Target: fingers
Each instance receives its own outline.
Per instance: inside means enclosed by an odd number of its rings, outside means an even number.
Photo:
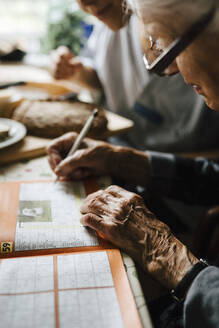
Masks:
[[[74,75],[81,67],[81,65],[79,64],[75,65],[69,64],[71,63],[64,61],[66,62],[61,62],[57,64],[53,72],[54,78],[59,79],[66,79],[72,77],[72,79]]]
[[[64,46],[61,46],[57,48],[57,53],[59,56],[60,57],[64,57],[69,58],[69,59],[74,57],[74,55],[70,50],[68,47]]]
[[[87,158],[89,153],[89,149],[80,149],[82,150],[78,150],[72,155],[67,157],[59,163],[59,164],[56,168],[55,172],[57,175],[66,176],[72,176],[74,175],[74,171],[80,169],[86,169],[86,166],[89,170],[89,164]],[[81,174],[83,174],[82,172],[81,170]]]
[[[92,175],[92,170],[91,170],[88,168],[81,168],[77,169],[73,171],[68,176],[69,179],[77,181],[86,179],[87,178],[92,176],[93,174]]]
[[[120,199],[122,198],[127,200],[127,202],[132,200],[133,201],[142,201],[142,199],[139,195],[132,192],[126,190],[116,185],[110,185],[105,191],[111,195],[116,199]]]
[[[85,200],[82,205],[80,210],[82,214],[91,213],[92,213],[99,216],[99,217],[103,218],[106,223],[115,222],[119,223],[123,221],[127,214],[126,212],[130,210],[130,207],[126,198],[117,198],[111,195],[107,188],[106,190],[100,190],[97,192],[89,195]],[[111,190],[117,186],[113,186],[109,188]]]
[[[81,214],[87,214],[92,213],[99,216],[103,219],[105,223],[115,223],[118,225],[123,225],[126,221],[131,219],[135,216],[135,221],[136,219],[139,223],[146,212],[146,208],[141,197],[133,193],[127,191],[117,186],[110,186],[105,190],[101,190],[88,196],[83,203],[81,207]]]
[[[102,160],[103,162],[104,156],[102,153],[102,158],[99,158],[97,154],[96,150],[100,148],[96,147],[95,148],[95,143],[91,139],[85,138],[82,144],[83,148],[89,146],[90,148],[79,149],[73,154],[67,157],[62,161],[59,164],[56,168],[56,174],[59,175],[66,176],[70,176],[74,178],[74,171],[80,169],[81,175],[82,178],[91,175],[98,175],[102,174],[102,171],[100,171]],[[79,178],[75,176],[75,178],[77,178],[78,179]]]
[[[85,214],[89,212],[90,210],[90,204],[94,203],[93,202],[93,200],[95,200],[103,194],[103,190],[99,190],[99,191],[93,193],[87,196],[82,205],[81,206],[80,210],[82,214]]]
[[[99,233],[105,237],[109,237],[113,230],[114,224],[106,223],[102,218],[97,215],[92,213],[88,213],[88,214],[83,215],[80,220],[81,224],[84,226],[89,227]]]
[[[92,213],[88,213],[90,214],[83,215],[80,220],[81,224],[84,226],[89,227],[97,231],[104,232],[102,231],[103,229],[102,218],[101,218],[96,215]]]
[[[75,133],[68,133],[66,134],[53,140],[50,144],[47,149],[48,159],[50,165],[53,170],[57,167],[57,166],[65,157],[70,149],[77,136],[77,134]]]
[[[54,152],[59,154],[63,156],[66,156],[76,139],[78,135],[77,133],[72,132],[64,134],[60,137],[53,139],[53,140],[50,144],[47,149],[47,153],[50,154]]]
[[[57,49],[51,53],[52,65],[51,69],[53,76],[57,79],[61,79],[70,77],[73,73],[73,70],[74,64],[70,62],[75,58],[73,54],[67,47],[63,46],[62,46]],[[77,67],[79,63],[80,60],[78,59],[76,66]]]
[[[120,205],[127,199],[123,196],[122,202],[121,199],[122,197],[120,193],[125,190],[117,186],[113,185],[104,190],[100,190],[87,196],[82,205],[80,209],[82,214],[89,213],[87,212],[92,212],[101,215],[107,215],[110,211],[112,212],[115,208],[118,212],[118,209],[122,209],[120,207]]]
[[[69,60],[73,58],[74,56],[72,52],[70,51],[68,47],[64,46],[61,46],[59,47],[55,50],[51,52],[51,54],[52,60],[56,63],[60,61],[60,59],[66,58],[64,59],[68,60],[67,59]]]
[[[55,151],[53,151],[49,154],[48,159],[48,161],[52,170],[54,171],[56,167],[62,160],[61,156]]]
[[[72,58],[69,60],[69,65],[76,67],[75,68],[83,66],[82,62],[81,62],[80,58],[76,57]]]
[[[49,163],[51,167],[55,172],[59,176],[67,177],[75,180],[84,179],[91,175],[95,174],[97,168],[99,164],[98,160],[93,152],[93,148],[94,148],[97,142],[92,140],[93,139],[85,138],[80,146],[86,149],[80,149],[76,151],[73,155],[67,156],[70,150],[78,135],[79,134],[71,132],[64,135],[58,138],[54,139],[47,149]]]
[[[68,62],[64,61],[66,62],[60,62],[56,63],[56,64],[53,70],[53,75],[55,79],[63,79],[68,78],[73,75],[72,68],[70,71]]]

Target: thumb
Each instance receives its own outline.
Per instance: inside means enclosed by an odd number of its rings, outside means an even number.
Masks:
[[[57,175],[66,176],[71,175],[73,171],[78,169],[87,167],[87,162],[88,164],[87,157],[87,149],[80,149],[82,150],[77,150],[73,155],[69,156],[68,156],[63,160],[62,160],[56,168],[55,172]]]

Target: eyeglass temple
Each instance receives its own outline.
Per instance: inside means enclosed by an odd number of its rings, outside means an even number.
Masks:
[[[203,16],[196,22],[180,37],[173,41],[161,55],[155,59],[155,61],[151,64],[149,64],[145,61],[146,66],[147,70],[151,72],[162,73],[174,60],[186,47],[194,41],[194,40],[212,19],[215,13],[215,7],[212,7],[210,11],[208,12]]]

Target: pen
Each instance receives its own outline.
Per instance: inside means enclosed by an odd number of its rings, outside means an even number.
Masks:
[[[15,86],[22,86],[27,84],[27,82],[23,81],[19,81],[17,82],[11,82],[4,84],[0,84],[0,89],[4,89]]]
[[[86,122],[84,126],[79,134],[71,148],[66,157],[70,156],[71,155],[79,148],[81,143],[89,131],[93,122],[93,121],[98,114],[98,109],[94,109],[91,115]],[[59,177],[57,176],[55,180],[55,184],[58,181]]]

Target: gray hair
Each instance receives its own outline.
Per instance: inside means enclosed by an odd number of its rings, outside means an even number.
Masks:
[[[148,15],[154,15],[158,16],[167,15],[176,15],[179,24],[184,24],[185,27],[193,22],[212,7],[213,5],[216,9],[216,13],[213,22],[210,27],[211,31],[217,30],[218,33],[219,29],[219,0],[126,0],[129,9],[131,10],[144,21],[144,17]]]

